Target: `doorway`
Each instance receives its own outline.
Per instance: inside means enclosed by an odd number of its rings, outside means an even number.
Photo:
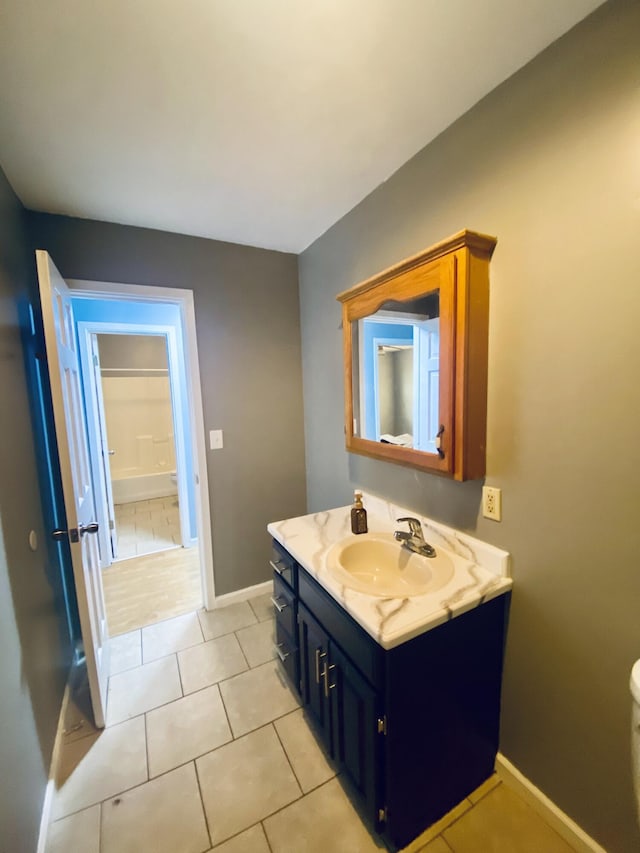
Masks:
[[[102,291],[103,285],[71,281],[78,339],[99,532],[102,578],[110,637],[209,605],[213,588],[210,548],[210,525],[201,521],[203,515],[208,520],[208,500],[205,515],[200,472],[204,466],[203,442],[197,440],[203,429],[196,429],[197,409],[189,341],[187,310],[164,289],[113,285],[114,290]]]
[[[63,527],[53,529],[54,540],[64,546],[60,554],[72,572],[81,635],[72,638],[78,652],[84,659],[96,727],[103,727],[105,723],[110,642],[105,607],[104,583],[98,543],[99,524],[96,520],[96,489],[103,478],[93,476],[91,457],[102,457],[101,446],[90,448],[86,425],[94,406],[82,382],[79,353],[78,315],[74,305],[97,308],[97,314],[82,319],[101,321],[107,308],[113,308],[113,322],[133,324],[136,310],[152,309],[172,316],[167,335],[170,372],[173,358],[181,375],[172,392],[175,409],[179,410],[178,397],[183,401],[182,410],[188,418],[187,434],[191,443],[191,453],[184,453],[184,459],[192,463],[190,477],[185,466],[177,481],[185,480],[193,488],[196,537],[199,541],[198,555],[201,599],[208,610],[215,606],[215,597],[203,417],[192,291],[102,283],[65,281],[46,251],[36,249],[36,258],[52,417],[46,428],[54,429],[59,469],[59,485],[53,463],[49,469],[49,483],[64,517]],[[153,558],[146,555],[119,564]],[[176,457],[180,451],[180,441],[176,432]],[[92,376],[92,370],[84,370],[84,376]],[[187,511],[181,506],[181,516]]]
[[[99,538],[102,575],[109,632],[113,636],[202,607],[202,588],[199,573],[198,537],[194,522],[194,491],[185,452],[190,444],[179,402],[185,395],[179,392],[180,366],[170,362],[169,333],[158,326],[137,326],[134,331],[116,330],[116,324],[78,322],[78,326],[93,474],[96,487],[96,510],[101,533]]]
[[[180,520],[177,481],[173,404],[170,384],[166,337],[162,335],[91,333],[91,347],[94,361],[99,419],[99,443],[108,450],[102,450],[109,518],[108,555],[114,561],[179,547],[183,544]]]

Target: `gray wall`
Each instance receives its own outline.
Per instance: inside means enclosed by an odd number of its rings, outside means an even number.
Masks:
[[[633,805],[630,769],[630,667],[640,655],[640,506],[638,478],[640,471],[640,250],[640,53],[640,3],[616,1],[603,7],[490,95],[409,162],[302,254],[300,268],[309,511],[347,503],[356,484],[510,550],[515,582],[504,681],[501,750],[530,779],[610,851],[637,851],[640,842]],[[480,518],[481,482],[461,484],[344,452],[340,310],[334,294],[466,226],[498,236],[498,245],[491,266],[491,290],[487,481],[503,489],[503,522],[498,524]]]
[[[193,289],[206,432],[214,427],[224,429],[224,449],[207,452],[216,590],[217,596],[269,579],[267,522],[304,513],[306,509],[297,260],[293,255],[152,230],[29,212],[28,219],[34,246],[48,250],[63,277]]]
[[[154,369],[168,370],[167,345],[165,336],[146,335],[100,334],[97,336],[100,358],[100,365],[102,369],[134,369],[139,370]]]
[[[36,465],[18,317],[18,303],[26,298],[30,273],[23,210],[0,169],[0,650],[0,848],[3,853],[25,853],[35,850],[54,737],[70,655],[64,620],[58,617],[59,589],[55,568],[48,562],[37,481]],[[28,548],[29,530],[35,529],[41,545],[35,553]]]

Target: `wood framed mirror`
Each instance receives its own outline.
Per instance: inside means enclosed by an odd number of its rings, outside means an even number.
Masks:
[[[342,304],[345,395],[345,433],[347,451],[439,473],[460,480],[484,477],[485,469],[489,283],[489,263],[497,239],[466,229],[336,296]]]

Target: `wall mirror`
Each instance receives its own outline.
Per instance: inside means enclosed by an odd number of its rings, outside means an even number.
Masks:
[[[488,331],[489,261],[497,240],[471,231],[463,231],[338,295],[343,307],[346,447],[349,451],[441,473],[462,480],[484,476],[486,432],[486,384]]]

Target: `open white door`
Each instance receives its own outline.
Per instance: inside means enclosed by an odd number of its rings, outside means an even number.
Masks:
[[[79,368],[70,291],[46,251],[38,250],[36,254],[46,348],[64,499],[77,599],[90,691],[96,727],[104,727],[106,707],[109,664],[109,645],[97,537],[98,526],[94,516],[94,502],[80,380]]]

